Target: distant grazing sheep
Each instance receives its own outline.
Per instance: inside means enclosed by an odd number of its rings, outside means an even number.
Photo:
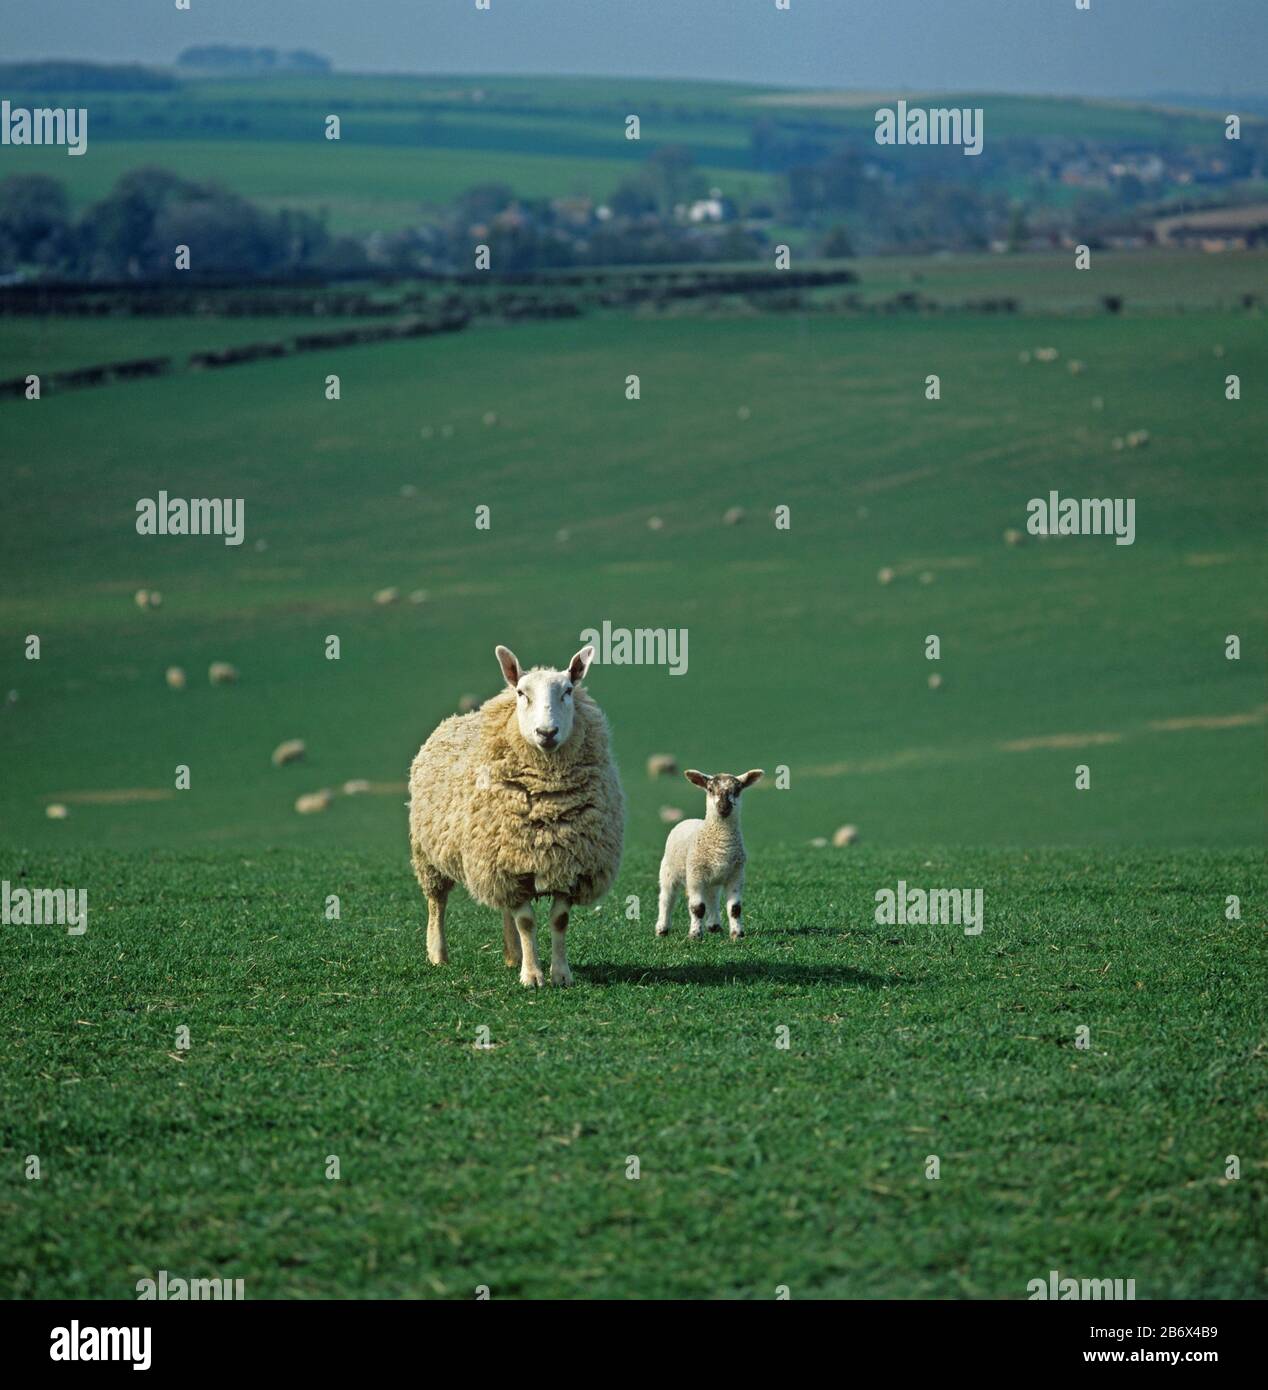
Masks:
[[[365,779],[351,779],[344,783],[342,788],[344,795],[356,795],[369,793],[371,789],[371,785],[369,781]]]
[[[882,567],[877,574],[877,579],[880,584],[887,585],[891,583],[895,577],[895,571],[889,567]]]
[[[303,740],[297,739],[291,739],[279,744],[274,750],[271,756],[271,760],[274,766],[279,767],[304,759],[306,752],[306,746]]]
[[[373,596],[374,603],[381,606],[388,606],[397,603],[400,598],[399,588],[389,587],[377,591]]]
[[[434,965],[448,961],[444,922],[447,898],[457,882],[479,903],[502,911],[505,962],[520,967],[520,984],[533,988],[545,983],[537,951],[533,900],[551,895],[551,983],[561,987],[573,983],[565,952],[569,907],[594,904],[611,886],[620,864],[624,822],[624,802],[603,713],[581,686],[595,654],[592,645],[579,650],[565,669],[523,669],[513,653],[501,645],[495,650],[507,686],[472,713],[449,717],[429,736],[411,766],[409,825],[413,866],[428,901],[428,957]]]
[[[464,694],[459,698],[458,705],[458,709],[460,713],[469,713],[478,709],[482,702],[479,697],[472,694]]]
[[[832,837],[832,844],[836,847],[844,847],[856,843],[859,838],[858,829],[852,825],[843,825],[836,830]]]
[[[235,684],[239,678],[239,671],[232,665],[225,662],[216,661],[209,664],[209,681],[214,685]]]
[[[68,818],[69,812],[67,805],[59,803],[51,803],[46,808],[46,816],[51,819],[60,820]]]
[[[670,806],[661,806],[658,813],[661,822],[667,824],[676,824],[682,820],[684,816],[684,812],[679,808]]]
[[[672,755],[664,754],[654,754],[649,757],[646,764],[648,776],[652,778],[677,775],[678,767],[676,760]]]
[[[745,514],[744,508],[740,506],[732,506],[724,513],[723,518],[724,524],[729,525],[736,525],[743,521]]]
[[[298,797],[295,803],[295,810],[301,814],[312,814],[325,811],[330,805],[333,799],[333,794],[327,788],[316,792],[304,794]]]
[[[168,687],[174,690],[183,690],[186,686],[186,674],[182,667],[173,666],[166,669],[165,677]]]

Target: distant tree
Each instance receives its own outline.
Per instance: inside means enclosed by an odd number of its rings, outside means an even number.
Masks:
[[[820,255],[825,258],[832,259],[852,258],[855,254],[854,246],[846,227],[838,222],[830,229],[820,246]]]
[[[0,235],[6,243],[12,260],[27,262],[41,260],[40,249],[47,243],[65,239],[69,232],[70,213],[66,192],[62,184],[51,177],[32,174],[9,176],[0,181]]]

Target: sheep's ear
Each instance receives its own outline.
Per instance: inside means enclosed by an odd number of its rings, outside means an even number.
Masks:
[[[512,687],[516,686],[521,674],[521,669],[515,654],[504,646],[498,645],[495,650],[502,672],[508,684]]]
[[[707,774],[704,774],[694,769],[689,769],[684,772],[684,775],[687,780],[700,788],[707,789],[710,779]]]
[[[746,789],[753,784],[760,780],[764,774],[764,770],[760,769],[754,769],[748,771],[738,778],[742,788]]]
[[[568,675],[575,685],[584,680],[595,655],[595,649],[593,645],[586,645],[572,657],[568,667]]]

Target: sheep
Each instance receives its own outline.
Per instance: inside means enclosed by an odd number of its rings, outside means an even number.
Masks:
[[[856,827],[852,825],[842,825],[833,833],[832,842],[834,847],[846,847],[857,842],[859,838],[859,833]]]
[[[738,525],[744,520],[745,514],[744,507],[736,505],[727,509],[723,516],[724,525]]]
[[[603,713],[582,686],[595,654],[594,646],[582,647],[564,669],[523,668],[512,651],[499,645],[496,654],[506,685],[476,711],[444,720],[423,744],[410,769],[409,833],[413,868],[428,902],[427,956],[434,966],[448,962],[444,925],[447,898],[457,882],[478,902],[502,913],[505,964],[520,967],[520,984],[531,989],[545,984],[537,949],[533,901],[550,895],[551,983],[561,988],[573,984],[565,947],[570,907],[593,904],[609,889],[620,865],[624,825],[624,799]]]
[[[666,805],[660,807],[658,814],[661,821],[666,824],[671,825],[679,823],[683,819],[684,813],[680,808]]]
[[[297,798],[295,805],[296,812],[303,814],[311,814],[325,811],[330,805],[333,799],[333,793],[328,789],[323,789],[317,792],[304,794]]]
[[[186,674],[183,668],[176,666],[170,666],[165,673],[165,677],[168,687],[174,690],[183,690],[186,685]]]
[[[370,782],[366,779],[350,779],[343,784],[342,790],[345,795],[358,795],[367,794],[372,790]]]
[[[46,806],[46,816],[50,819],[60,820],[69,818],[69,811],[67,806],[61,803],[51,803]]]
[[[373,596],[373,602],[380,606],[389,606],[398,602],[400,597],[400,589],[393,587],[388,587],[375,592]]]
[[[233,684],[237,682],[239,674],[236,668],[229,663],[216,661],[209,665],[209,680],[211,684]]]
[[[291,739],[279,744],[274,750],[271,756],[271,760],[274,766],[281,767],[292,762],[302,760],[306,753],[306,746],[303,740],[297,739]]]
[[[721,932],[720,897],[725,889],[732,941],[745,935],[741,921],[743,880],[746,859],[740,827],[739,804],[741,793],[764,775],[762,769],[752,769],[737,777],[723,773],[710,776],[690,768],[683,773],[687,780],[706,791],[706,819],[681,820],[668,834],[659,874],[659,901],[655,935],[667,936],[678,893],[685,887],[692,923],[688,933],[689,939],[699,940],[706,925],[711,932]]]
[[[892,582],[895,576],[895,571],[890,567],[882,567],[877,574],[877,581],[883,585],[886,585]]]
[[[667,754],[652,754],[647,760],[646,768],[649,778],[656,778],[664,776],[675,776],[678,771],[678,766],[674,756]]]

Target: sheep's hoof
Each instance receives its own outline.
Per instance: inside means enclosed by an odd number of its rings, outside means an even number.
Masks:
[[[447,964],[449,960],[447,951],[441,951],[433,953],[429,951],[428,956],[430,963],[435,966]]]
[[[545,979],[540,969],[522,969],[520,977],[520,984],[526,988],[539,988],[545,986]]]
[[[702,931],[698,925],[693,924],[688,933],[688,938],[692,940],[700,940],[702,937]]]
[[[562,968],[552,968],[551,975],[551,982],[553,986],[561,988],[570,987],[575,983],[570,969],[566,966]]]
[[[744,935],[744,929],[737,925],[733,927],[730,932],[730,937],[732,941],[742,939]]]
[[[669,933],[669,926],[658,926],[655,929],[655,935],[658,937],[666,937]]]
[[[720,924],[714,923],[716,924],[710,924],[708,930],[712,933],[720,933],[722,928]]]

